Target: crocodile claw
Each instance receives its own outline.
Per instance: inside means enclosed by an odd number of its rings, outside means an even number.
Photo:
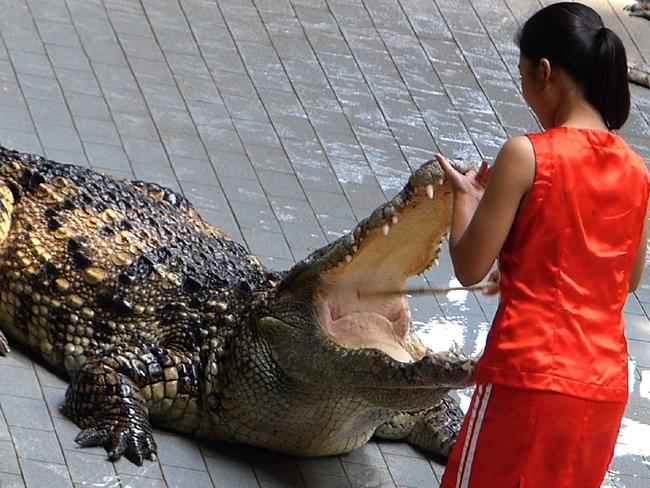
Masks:
[[[142,466],[144,458],[154,461],[156,460],[157,446],[155,441],[150,433],[144,430],[135,427],[127,428],[120,426],[115,426],[112,422],[104,421],[103,425],[90,427],[82,430],[74,440],[82,447],[103,447],[107,450],[110,461],[118,461],[123,455],[129,460],[138,466]]]
[[[10,350],[9,346],[8,341],[2,332],[1,330],[0,333],[0,357],[2,357],[6,355]]]

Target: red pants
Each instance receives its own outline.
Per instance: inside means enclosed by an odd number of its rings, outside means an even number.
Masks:
[[[590,401],[556,393],[509,388],[495,385],[478,385],[457,442],[452,452],[440,488],[596,488],[600,487],[612,458],[615,445],[625,407],[624,403]]]

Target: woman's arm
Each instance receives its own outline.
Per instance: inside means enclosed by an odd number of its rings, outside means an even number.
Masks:
[[[438,159],[454,189],[454,211],[450,236],[450,251],[457,279],[465,286],[477,283],[484,278],[492,266],[509,232],[522,200],[533,185],[535,170],[535,157],[531,142],[527,137],[519,136],[507,141],[500,151],[490,172],[489,181],[483,193],[477,173],[460,174],[440,155]]]
[[[634,265],[629,282],[629,292],[632,293],[638,288],[644,271],[646,258],[647,240],[647,229],[648,215],[646,214],[642,236],[636,256]]]

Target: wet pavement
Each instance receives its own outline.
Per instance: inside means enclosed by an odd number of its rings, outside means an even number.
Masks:
[[[512,38],[518,26],[545,2],[527,0],[173,0],[0,0],[0,143],[61,161],[164,184],[186,194],[205,218],[245,244],[271,267],[280,270],[350,229],[373,208],[399,190],[413,169],[439,151],[451,156],[492,159],[507,137],[539,129],[518,88],[517,51]],[[67,384],[16,351],[0,362],[0,486],[191,487],[435,487],[444,469],[404,443],[373,442],[349,455],[319,459],[299,459],[241,446],[203,444],[179,435],[157,431],[160,459],[139,469],[128,462],[109,463],[101,449],[78,449],[72,441],[77,429],[57,411]],[[606,487],[650,487],[650,272],[643,285],[630,299],[625,309],[630,347],[630,400]],[[425,344],[440,350],[456,346],[469,354],[480,353],[497,301],[461,291],[441,297],[411,299],[413,318]],[[589,1],[624,40],[631,60],[650,62],[650,22],[630,18],[621,10],[627,1]],[[633,113],[622,134],[650,162],[650,90],[633,87]],[[439,266],[413,283],[445,286],[454,283],[447,253]],[[471,391],[462,391],[460,400],[467,405]]]

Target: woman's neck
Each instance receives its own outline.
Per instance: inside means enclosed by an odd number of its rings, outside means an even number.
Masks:
[[[563,126],[581,128],[587,129],[608,130],[608,128],[604,122],[602,117],[598,111],[582,97],[582,95],[573,90],[564,94],[563,100],[558,104],[552,122],[552,127],[559,127]]]

